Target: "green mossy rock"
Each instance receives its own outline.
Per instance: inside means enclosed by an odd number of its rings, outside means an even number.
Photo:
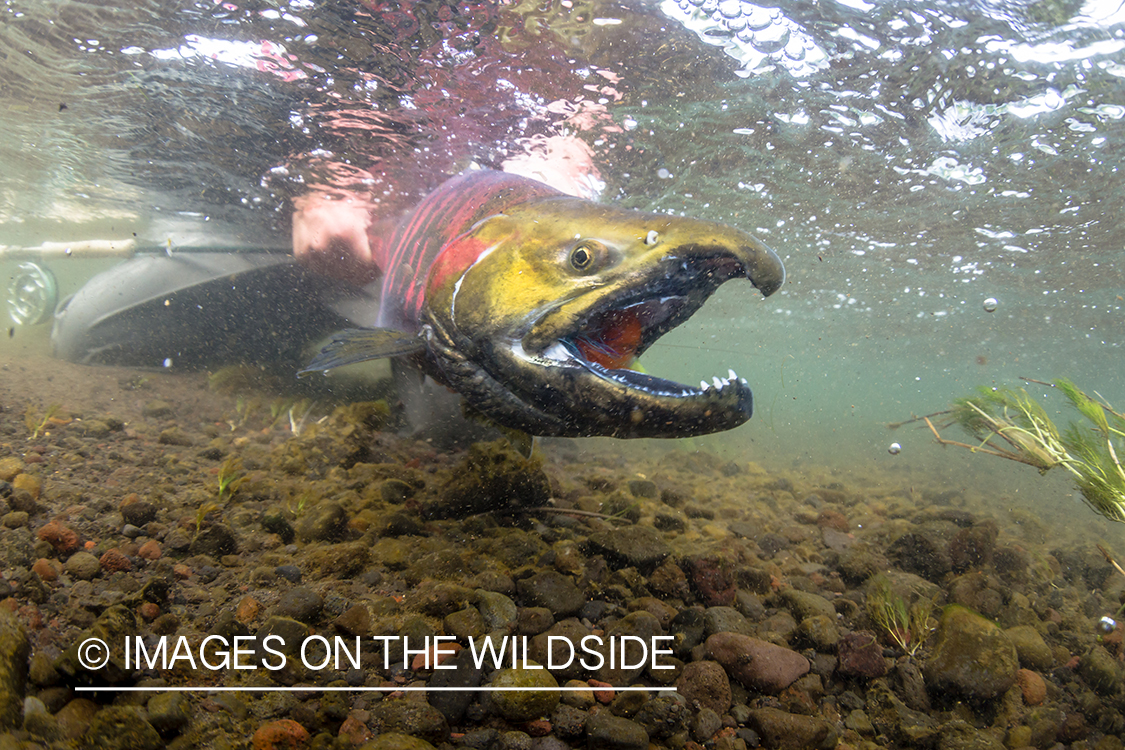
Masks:
[[[1001,695],[1013,685],[1019,665],[1016,649],[1009,637],[992,622],[968,608],[951,604],[943,611],[932,652],[924,667],[927,685],[936,697],[952,691],[969,698],[989,700]]]
[[[523,722],[535,720],[550,713],[559,702],[559,692],[513,691],[500,691],[492,693],[493,703],[504,719],[513,722]],[[553,690],[558,689],[558,681],[544,668],[532,668],[502,669],[492,681],[491,686],[499,687],[543,688]],[[529,661],[528,665],[535,664]]]
[[[411,737],[421,737],[427,741],[440,744],[449,739],[449,726],[443,714],[436,708],[426,702],[406,699],[383,700],[371,710],[373,723],[384,733],[393,733],[398,732]]]
[[[380,735],[376,738],[360,746],[359,750],[435,750],[434,746],[423,739],[396,732],[388,732]]]
[[[452,518],[499,509],[545,505],[551,494],[550,482],[542,468],[542,457],[537,455],[526,459],[514,450],[505,439],[488,443],[475,443],[470,446],[468,453],[439,492],[439,501],[425,506],[423,514],[430,518]]]
[[[15,615],[4,611],[0,615],[0,728],[11,729],[19,726],[22,718],[24,694],[26,686],[30,648],[27,633]]]
[[[82,741],[82,747],[92,750],[160,750],[165,744],[155,729],[142,716],[136,708],[125,706],[110,706],[102,709],[95,715]]]

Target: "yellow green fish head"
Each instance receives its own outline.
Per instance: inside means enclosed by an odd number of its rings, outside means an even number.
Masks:
[[[629,369],[629,365],[662,335],[690,318],[720,285],[731,279],[746,278],[767,297],[782,285],[786,273],[778,255],[752,236],[719,223],[617,209],[569,197],[549,197],[528,201],[480,221],[445,247],[430,269],[421,316],[430,352],[443,379],[476,409],[504,425],[534,434],[560,436],[685,437],[731,429],[751,418],[752,396],[748,383],[731,372],[700,387],[684,385]]]

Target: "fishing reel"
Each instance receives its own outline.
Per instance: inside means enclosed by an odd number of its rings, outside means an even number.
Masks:
[[[135,254],[137,242],[132,239],[122,240],[88,240],[72,242],[46,242],[34,247],[0,245],[0,262],[13,261],[18,263],[7,288],[6,303],[9,318],[15,323],[22,326],[31,326],[49,321],[53,316],[59,301],[58,286],[54,275],[43,263],[53,259],[90,258],[129,258]]]
[[[19,325],[28,326],[39,324],[50,320],[58,304],[58,288],[54,274],[48,269],[32,261],[26,261],[19,264],[8,288],[6,304],[10,319]]]

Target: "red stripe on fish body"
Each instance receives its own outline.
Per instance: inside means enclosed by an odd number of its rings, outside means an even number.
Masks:
[[[500,213],[513,206],[538,198],[562,195],[559,191],[533,180],[496,171],[471,171],[446,181],[400,221],[386,241],[376,243],[383,250],[377,262],[384,271],[379,326],[409,331],[417,330],[420,312],[425,300],[426,281],[432,267],[444,278],[452,273],[459,273],[470,266],[486,248],[485,244],[465,235],[481,220]]]

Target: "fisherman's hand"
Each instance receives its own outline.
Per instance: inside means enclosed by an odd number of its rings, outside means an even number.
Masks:
[[[304,265],[321,274],[362,283],[377,275],[367,231],[371,221],[372,204],[362,196],[352,191],[317,189],[294,199],[293,230],[293,255]]]

